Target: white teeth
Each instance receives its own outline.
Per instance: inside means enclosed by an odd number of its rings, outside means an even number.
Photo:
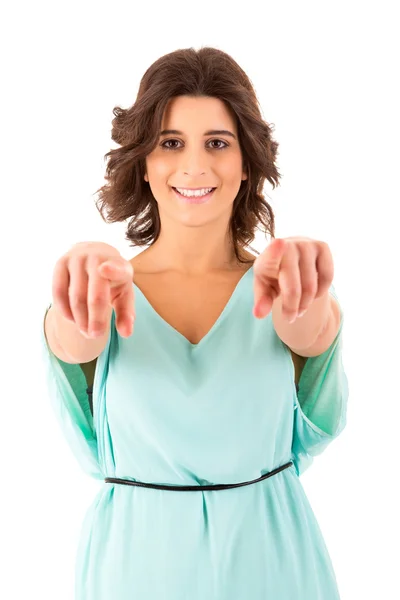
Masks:
[[[179,188],[174,188],[181,194],[185,196],[191,197],[196,196],[202,196],[207,194],[214,189],[212,188],[205,188],[198,190],[194,190],[192,191]]]

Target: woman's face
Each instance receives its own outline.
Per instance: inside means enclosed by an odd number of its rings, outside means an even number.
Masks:
[[[146,171],[145,180],[149,183],[152,193],[158,204],[161,219],[165,216],[186,225],[201,225],[220,218],[230,216],[234,200],[240,188],[241,181],[248,178],[243,170],[242,157],[235,120],[223,102],[214,97],[199,97],[179,96],[171,99],[164,113],[160,135],[156,147],[146,158]],[[174,188],[184,192],[198,188],[200,192],[208,188],[217,188],[204,198],[197,196],[193,198],[182,197]],[[169,133],[165,130],[176,130]]]

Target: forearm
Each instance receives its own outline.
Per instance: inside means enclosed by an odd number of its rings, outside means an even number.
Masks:
[[[109,334],[112,308],[110,307],[108,313],[106,330],[102,336],[98,338],[88,339],[80,333],[77,324],[68,320],[52,305],[46,313],[44,323],[44,330],[47,343],[53,353],[60,359],[70,364],[85,363],[91,361],[100,354],[107,344]]]
[[[293,350],[298,349],[303,350],[313,345],[316,341],[324,332],[329,325],[331,319],[336,317],[333,312],[332,297],[328,290],[324,295],[314,301],[303,316],[297,319],[291,324],[282,313],[282,295],[278,296],[273,304],[272,311],[272,318],[274,327],[277,334],[282,341]]]

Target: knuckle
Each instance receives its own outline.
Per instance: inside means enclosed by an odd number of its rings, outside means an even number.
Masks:
[[[287,297],[294,297],[300,294],[300,290],[298,286],[294,283],[289,283],[287,287]]]
[[[81,248],[79,251],[76,251],[69,253],[68,258],[68,263],[71,264],[81,264],[81,263],[86,261],[87,257],[87,251],[83,251]]]
[[[303,295],[305,295],[308,297],[314,295],[316,290],[316,284],[312,281],[308,281],[310,282],[305,282],[302,287]]]
[[[61,300],[65,298],[66,292],[65,286],[58,282],[54,282],[52,289],[53,298],[56,300]]]
[[[87,264],[89,268],[96,267],[102,262],[105,260],[105,257],[98,252],[94,252],[96,253],[91,253],[87,255],[86,260],[87,260]]]
[[[86,305],[87,303],[86,297],[82,294],[80,293],[76,293],[71,295],[70,300],[71,307],[76,308],[81,308],[81,307]]]
[[[90,321],[89,330],[98,332],[102,332],[105,328],[105,322],[104,322],[100,320],[92,320]]]
[[[103,307],[106,303],[105,299],[102,293],[98,291],[97,291],[90,295],[90,297],[87,303],[89,308],[94,308],[94,309]]]

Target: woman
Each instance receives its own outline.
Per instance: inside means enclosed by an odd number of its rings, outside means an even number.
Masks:
[[[84,520],[76,565],[76,599],[81,600],[169,599],[337,600],[339,596],[333,568],[319,527],[298,477],[345,427],[348,390],[341,357],[342,315],[332,283],[334,263],[325,243],[300,237],[274,240],[258,258],[247,250],[259,225],[274,239],[274,214],[262,194],[263,183],[280,184],[276,160],[278,144],[272,139],[270,126],[262,120],[256,96],[248,77],[229,55],[212,48],[178,50],[158,59],[144,74],[135,104],[129,110],[114,109],[112,138],[120,147],[108,152],[107,183],[100,191],[99,212],[110,222],[129,220],[126,236],[134,246],[149,246],[130,261],[130,284],[136,317],[131,331],[113,311],[105,348],[92,361],[65,361],[51,351],[43,331],[42,336],[52,402],[66,437],[85,472],[105,482]],[[93,383],[93,407],[86,397]]]

